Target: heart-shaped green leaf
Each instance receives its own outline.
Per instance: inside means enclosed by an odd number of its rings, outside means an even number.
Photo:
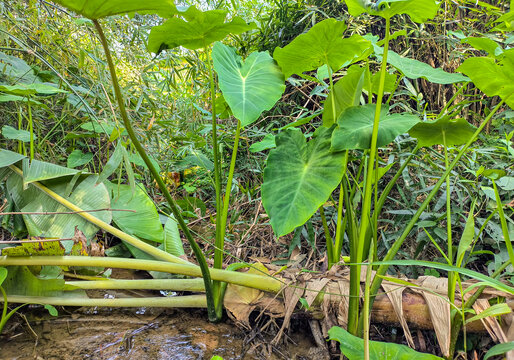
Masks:
[[[85,153],[78,149],[75,149],[69,156],[67,160],[67,167],[72,168],[78,167],[86,164],[93,158],[93,154],[89,152]]]
[[[461,145],[467,142],[475,132],[476,128],[470,124],[463,118],[452,119],[448,117],[444,117],[434,122],[420,122],[411,129],[409,130],[409,134],[413,137],[418,139],[419,145],[427,147],[438,144],[443,144],[445,139],[447,146]]]
[[[273,56],[281,68],[286,78],[294,74],[301,74],[305,71],[314,70],[325,64],[330,66],[332,70],[336,71],[344,65],[348,65],[357,60],[371,50],[371,43],[359,35],[355,35],[349,38],[342,39],[343,32],[346,28],[344,22],[333,19],[327,19],[315,25],[305,34],[299,35],[289,44],[283,48],[277,47],[274,52]]]
[[[393,343],[370,341],[369,344],[369,360],[443,360],[441,358],[431,354],[418,352],[404,345]],[[364,348],[364,340],[351,334],[345,330],[339,327],[332,327],[328,332],[330,340],[335,340],[339,342],[341,352],[350,360],[357,360],[363,358]]]
[[[0,62],[2,62],[2,74],[6,77],[11,79],[17,83],[30,83],[39,82],[40,80],[35,74],[34,69],[23,60],[23,59],[0,52]]]
[[[229,105],[235,117],[240,120],[242,126],[248,125],[255,121],[264,110],[269,110],[280,98],[285,89],[284,78],[281,71],[275,64],[268,52],[252,52],[244,63],[233,47],[231,48],[217,41],[213,48],[212,56],[215,70],[218,74],[220,88],[226,101]]]
[[[371,83],[369,84],[365,80],[363,90],[369,93],[377,94],[379,89],[380,77],[380,72],[375,73],[370,76]],[[386,72],[385,76],[384,91],[385,94],[395,91],[397,84],[398,77],[397,75]]]
[[[334,131],[332,137],[332,150],[337,151],[353,149],[369,149],[371,141],[374,120],[375,108],[375,104],[367,104],[369,105],[350,107],[342,112],[338,119],[338,126]],[[405,113],[401,114],[387,114],[387,107],[383,106],[381,112],[377,143],[378,147],[385,146],[395,139],[397,136],[406,132],[419,122],[419,118],[414,115]]]
[[[148,51],[158,54],[161,50],[172,49],[178,46],[182,46],[192,50],[206,47],[213,42],[224,39],[229,34],[239,34],[257,27],[254,23],[247,24],[241,17],[234,17],[231,22],[224,23],[228,11],[220,10],[212,10],[203,12],[191,6],[184,12],[179,14],[185,19],[175,18],[170,19],[163,24],[152,28],[148,41]]]
[[[499,187],[505,191],[509,191],[514,190],[514,177],[510,176],[504,176],[498,181],[497,182],[498,187]]]
[[[327,99],[324,104],[324,109],[322,118],[324,126],[328,127],[332,126],[340,115],[346,108],[359,105],[361,95],[364,83],[364,77],[366,68],[355,65],[349,68],[347,74],[334,85],[333,92],[329,93]]]
[[[176,8],[173,0],[87,0],[52,0],[55,2],[89,19],[97,19],[114,15],[118,15],[135,12],[146,13],[156,12],[163,16],[171,16],[176,13]]]
[[[425,22],[429,19],[435,17],[440,3],[434,0],[377,0],[375,3],[368,0],[345,0],[348,7],[349,13],[353,16],[357,16],[365,12],[386,18],[390,18],[399,14],[408,14],[414,22],[421,23]]]
[[[403,57],[393,51],[389,50],[387,62],[404,74],[407,78],[414,79],[423,78],[431,82],[439,84],[449,84],[470,81],[470,79],[458,73],[449,73],[440,68],[434,68],[427,64],[414,59]],[[375,54],[381,59],[383,52],[383,48],[374,45]]]
[[[4,125],[1,129],[1,133],[5,138],[13,140],[18,140],[24,142],[29,142],[30,140],[30,132],[29,132],[25,130],[20,130],[16,129],[13,127],[8,125]],[[37,138],[35,134],[33,136],[34,140]]]
[[[510,49],[504,52],[503,58],[499,61],[489,57],[476,57],[466,59],[462,65],[457,70],[467,75],[480,90],[490,97],[498,95],[514,110],[514,49]]]
[[[262,187],[262,198],[263,204],[271,220],[271,224],[277,236],[281,236],[289,233],[299,226],[305,223],[328,198],[343,176],[343,152],[330,152],[330,137],[333,129],[322,128],[318,135],[307,143],[304,136],[299,130],[293,129],[286,130],[276,136],[277,148],[270,151],[264,173],[264,181]]]
[[[268,149],[275,148],[276,146],[275,139],[275,135],[270,133],[271,134],[266,134],[264,138],[262,140],[251,145],[249,149],[252,153],[264,151]]]

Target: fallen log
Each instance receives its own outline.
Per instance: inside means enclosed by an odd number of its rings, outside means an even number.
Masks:
[[[331,269],[328,274],[298,273],[284,271],[280,273],[281,280],[286,284],[280,293],[281,297],[254,289],[239,286],[229,285],[225,299],[225,306],[232,317],[237,321],[247,325],[250,313],[255,310],[260,310],[271,316],[284,318],[283,327],[273,342],[278,341],[289,324],[291,316],[299,311],[304,311],[308,316],[320,321],[323,335],[327,337],[327,331],[333,326],[340,326],[345,328],[348,314],[349,272],[347,268]],[[402,279],[407,285],[403,285],[396,282],[383,281],[382,290],[375,299],[371,313],[371,323],[385,324],[403,328],[409,346],[414,347],[414,342],[410,333],[411,329],[434,330],[443,355],[449,353],[451,333],[451,306],[447,296],[447,279],[424,276],[414,280]],[[466,324],[466,332],[488,332],[496,342],[513,341],[506,334],[514,331],[502,328],[496,318],[489,317]],[[514,296],[491,288],[486,288],[473,308],[477,314],[488,308],[490,299],[502,297],[512,309],[514,305]],[[460,307],[462,298],[460,293],[456,293],[454,306]],[[302,297],[307,309],[299,310],[297,305]],[[474,281],[463,282],[464,289],[474,285]],[[473,293],[477,287],[469,291],[465,299]],[[266,265],[271,272],[275,270],[272,266]]]

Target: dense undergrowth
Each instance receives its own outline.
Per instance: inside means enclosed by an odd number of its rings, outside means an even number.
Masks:
[[[470,278],[479,279],[481,292],[487,284],[511,297],[514,253],[510,241],[514,235],[514,98],[513,1],[421,1],[416,7],[411,1],[341,2],[334,0],[206,3],[174,15],[166,1],[150,1],[145,9],[119,6],[121,11],[89,12],[72,1],[0,1],[0,194],[4,242],[39,237],[69,239],[54,247],[55,242],[26,243],[18,247],[0,242],[6,272],[0,272],[0,282],[11,296],[46,296],[62,290],[64,276],[109,277],[109,258],[157,259],[192,267],[166,272],[199,277],[198,262],[205,281],[194,289],[206,290],[210,320],[220,320],[226,285],[221,269],[238,270],[257,260],[291,269],[324,273],[345,259],[351,266],[349,331],[364,338],[364,344],[352,343],[372,359],[381,346],[369,342],[369,312],[382,280],[394,275],[414,279],[424,275],[448,278],[447,297],[452,309],[451,343],[438,354],[450,358],[458,351],[476,351],[464,335],[458,336],[465,314],[474,312],[461,282]],[[106,256],[106,261],[90,262],[30,262],[37,256]],[[490,301],[492,316],[511,313],[498,298]],[[63,212],[87,210],[103,223],[74,214],[46,215],[40,212]],[[364,268],[367,292],[360,303],[361,264],[374,262]],[[149,265],[137,263],[156,279],[170,278]],[[47,188],[75,204],[75,209],[55,198],[47,200]],[[255,288],[261,279],[242,278],[233,281]],[[13,286],[20,280],[33,284],[33,293]],[[278,291],[272,278],[260,290]],[[40,279],[59,279],[62,284],[44,285]],[[221,270],[208,277],[207,265]],[[371,268],[380,274],[371,280]],[[351,359],[351,350],[340,348]]]

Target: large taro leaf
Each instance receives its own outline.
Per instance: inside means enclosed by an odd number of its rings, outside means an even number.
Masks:
[[[433,83],[442,84],[449,84],[469,81],[470,79],[458,73],[449,73],[440,68],[434,68],[430,65],[417,60],[404,57],[389,49],[387,62],[404,74],[407,78],[414,79],[423,78]],[[383,54],[383,48],[376,45],[374,45],[375,54],[380,58]]]
[[[420,122],[411,129],[409,130],[409,134],[413,137],[418,139],[418,145],[428,147],[434,145],[446,143],[447,146],[452,146],[464,144],[470,139],[475,132],[476,128],[470,124],[465,119],[461,118],[453,119],[449,117],[444,117],[434,122]]]
[[[213,42],[221,40],[229,34],[238,34],[255,28],[255,23],[247,24],[241,17],[234,17],[230,22],[224,23],[228,11],[222,10],[212,10],[203,12],[191,6],[184,12],[179,14],[186,19],[175,18],[169,19],[162,25],[153,27],[150,33],[147,49],[151,52],[157,54],[163,50],[170,49],[180,46],[193,50],[206,47]]]
[[[0,103],[7,102],[19,102],[30,103],[30,105],[34,105],[43,107],[48,108],[44,104],[36,100],[22,96],[9,94],[2,94],[4,95],[0,95]]]
[[[159,249],[176,256],[182,256],[185,254],[177,223],[172,214],[166,220],[162,242],[158,247]],[[153,256],[146,253],[132,245],[125,242],[122,244],[127,248],[134,258],[146,260],[156,260]],[[172,278],[173,274],[154,271],[148,271],[153,278],[163,279]],[[163,215],[161,215],[162,218],[167,218]],[[117,188],[113,185],[113,189]]]
[[[339,69],[344,65],[348,65],[362,57],[366,53],[371,51],[371,43],[359,35],[355,35],[349,38],[343,38],[342,35],[346,27],[344,22],[333,19],[326,19],[315,25],[306,33],[298,36],[289,44],[283,48],[277,47],[274,52],[273,56],[281,68],[286,78],[294,74],[301,74],[305,71],[314,70],[325,64],[335,71]]]
[[[87,239],[91,239],[98,231],[98,227],[89,222],[77,214],[67,214],[45,215],[25,214],[23,217],[30,236],[35,236],[61,238],[72,238],[75,234],[75,226],[84,233]],[[97,176],[89,176],[77,185],[69,196],[65,196],[69,185],[70,177],[65,177],[49,180],[45,184],[48,188],[84,210],[97,210],[110,208],[110,198],[104,183],[96,184]],[[70,210],[57,202],[41,191],[31,186],[24,191],[20,175],[13,173],[7,179],[7,189],[18,210],[24,212],[69,212]],[[111,211],[97,211],[90,214],[107,223],[111,223]],[[71,251],[72,241],[63,241],[66,251]]]
[[[324,109],[322,117],[323,123],[324,126],[329,127],[333,125],[338,117],[346,108],[359,105],[361,95],[364,83],[366,68],[355,65],[348,69],[348,73],[334,85],[333,92],[329,93],[328,97],[324,104]]]
[[[367,104],[369,105],[350,107],[342,112],[337,121],[338,126],[334,131],[332,137],[332,151],[339,151],[353,149],[369,149],[371,142],[375,111],[375,104]],[[387,107],[383,106],[381,112],[377,142],[378,147],[385,146],[395,139],[397,136],[406,132],[419,122],[419,118],[414,115],[405,113],[399,114],[387,114]]]
[[[264,110],[269,110],[280,98],[285,89],[283,74],[271,57],[267,52],[254,52],[249,55],[244,63],[237,53],[235,49],[218,42],[213,47],[212,55],[214,66],[219,78],[219,86],[227,103],[228,103],[235,117],[240,120],[243,127],[250,124],[255,121]]]
[[[462,65],[457,70],[469,76],[475,85],[488,96],[492,97],[498,95],[514,110],[514,49],[510,49],[504,52],[503,58],[499,61],[489,57],[476,57],[466,59]]]
[[[44,241],[42,242],[25,242],[20,245],[11,247],[6,247],[1,250],[1,255],[12,256],[61,256],[65,254],[65,249],[63,245],[58,241]]]
[[[35,181],[40,181],[52,179],[75,174],[79,172],[76,170],[50,163],[37,160],[32,160],[30,163],[27,158],[23,162],[23,177],[24,185],[28,184]]]
[[[40,279],[33,274],[27,266],[8,266],[8,274],[2,286],[8,295],[29,296],[37,296],[48,297],[52,296],[67,297],[81,297],[88,298],[84,291],[65,291],[63,290],[76,288],[65,284],[64,279]]]
[[[130,185],[118,185],[107,183],[111,197],[111,207],[114,209],[127,210],[131,210],[136,212],[122,211],[112,211],[112,219],[121,230],[129,234],[140,238],[157,242],[162,242],[164,238],[164,231],[159,218],[157,210],[153,202],[146,193],[140,187],[136,186],[133,191]]]
[[[8,166],[13,164],[25,158],[26,156],[7,150],[3,149],[0,149],[0,168]]]
[[[173,214],[171,214],[166,221],[164,229],[164,239],[160,247],[166,252],[176,256],[181,256],[185,255],[185,253],[177,222]]]
[[[289,233],[299,226],[305,223],[328,198],[343,176],[343,162],[344,152],[330,152],[330,140],[332,129],[322,128],[318,135],[307,143],[301,131],[294,129],[288,129],[277,135],[276,140],[277,148],[270,151],[264,173],[264,179],[262,187],[262,198],[263,204],[270,218],[272,226],[276,235],[281,236]]]
[[[40,80],[35,73],[33,68],[24,61],[23,59],[0,52],[0,61],[2,64],[2,72],[5,77],[9,78],[18,83],[31,83],[40,82]]]
[[[369,344],[369,360],[441,360],[443,359],[432,354],[422,353],[418,352],[404,345],[393,343],[370,341]],[[364,340],[351,334],[345,330],[339,327],[332,327],[328,332],[330,340],[335,340],[339,342],[341,352],[350,360],[358,360],[363,359],[364,349]]]
[[[433,0],[379,0],[372,2],[368,0],[345,0],[348,7],[349,13],[353,16],[357,16],[365,12],[386,18],[390,18],[399,14],[408,14],[414,22],[422,23],[436,16],[440,2]]]
[[[52,0],[55,2],[81,15],[90,19],[97,19],[109,16],[137,12],[149,13],[154,12],[158,13],[163,16],[170,16],[176,13],[176,8],[173,0],[87,0]]]

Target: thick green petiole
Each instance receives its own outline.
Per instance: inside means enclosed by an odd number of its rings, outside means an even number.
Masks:
[[[41,266],[45,265],[64,266],[86,266],[108,268],[117,268],[137,270],[154,271],[164,272],[195,277],[204,277],[200,266],[189,264],[180,264],[162,261],[133,259],[84,256],[44,256],[22,257],[14,257],[0,256],[0,266]],[[275,293],[279,292],[284,284],[280,281],[268,275],[259,275],[219,269],[209,269],[209,277],[215,280]]]
[[[201,269],[205,285],[209,321],[218,321],[219,319],[216,313],[213,293],[209,270],[206,260],[199,246],[193,238],[178,208],[170,194],[160,175],[149,158],[137,137],[131,125],[125,106],[115,69],[105,35],[100,24],[97,20],[92,20],[99,35],[106,57],[111,76],[111,79],[116,96],[121,116],[126,130],[135,148],[147,166],[151,173],[153,178],[157,183],[160,189],[167,201],[171,209],[174,216],[187,239],[193,251]]]
[[[381,109],[384,92],[388,53],[390,34],[390,19],[386,17],[386,23],[384,45],[384,51],[380,71],[380,79],[375,112],[372,135],[365,179],[364,197],[362,205],[361,220],[358,236],[357,252],[351,262],[362,263],[366,249],[369,249],[369,239],[371,220],[372,184],[377,146],[378,133]],[[360,293],[360,279],[361,265],[353,265],[351,268],[350,295],[348,317],[348,330],[352,335],[357,335],[358,328]]]

